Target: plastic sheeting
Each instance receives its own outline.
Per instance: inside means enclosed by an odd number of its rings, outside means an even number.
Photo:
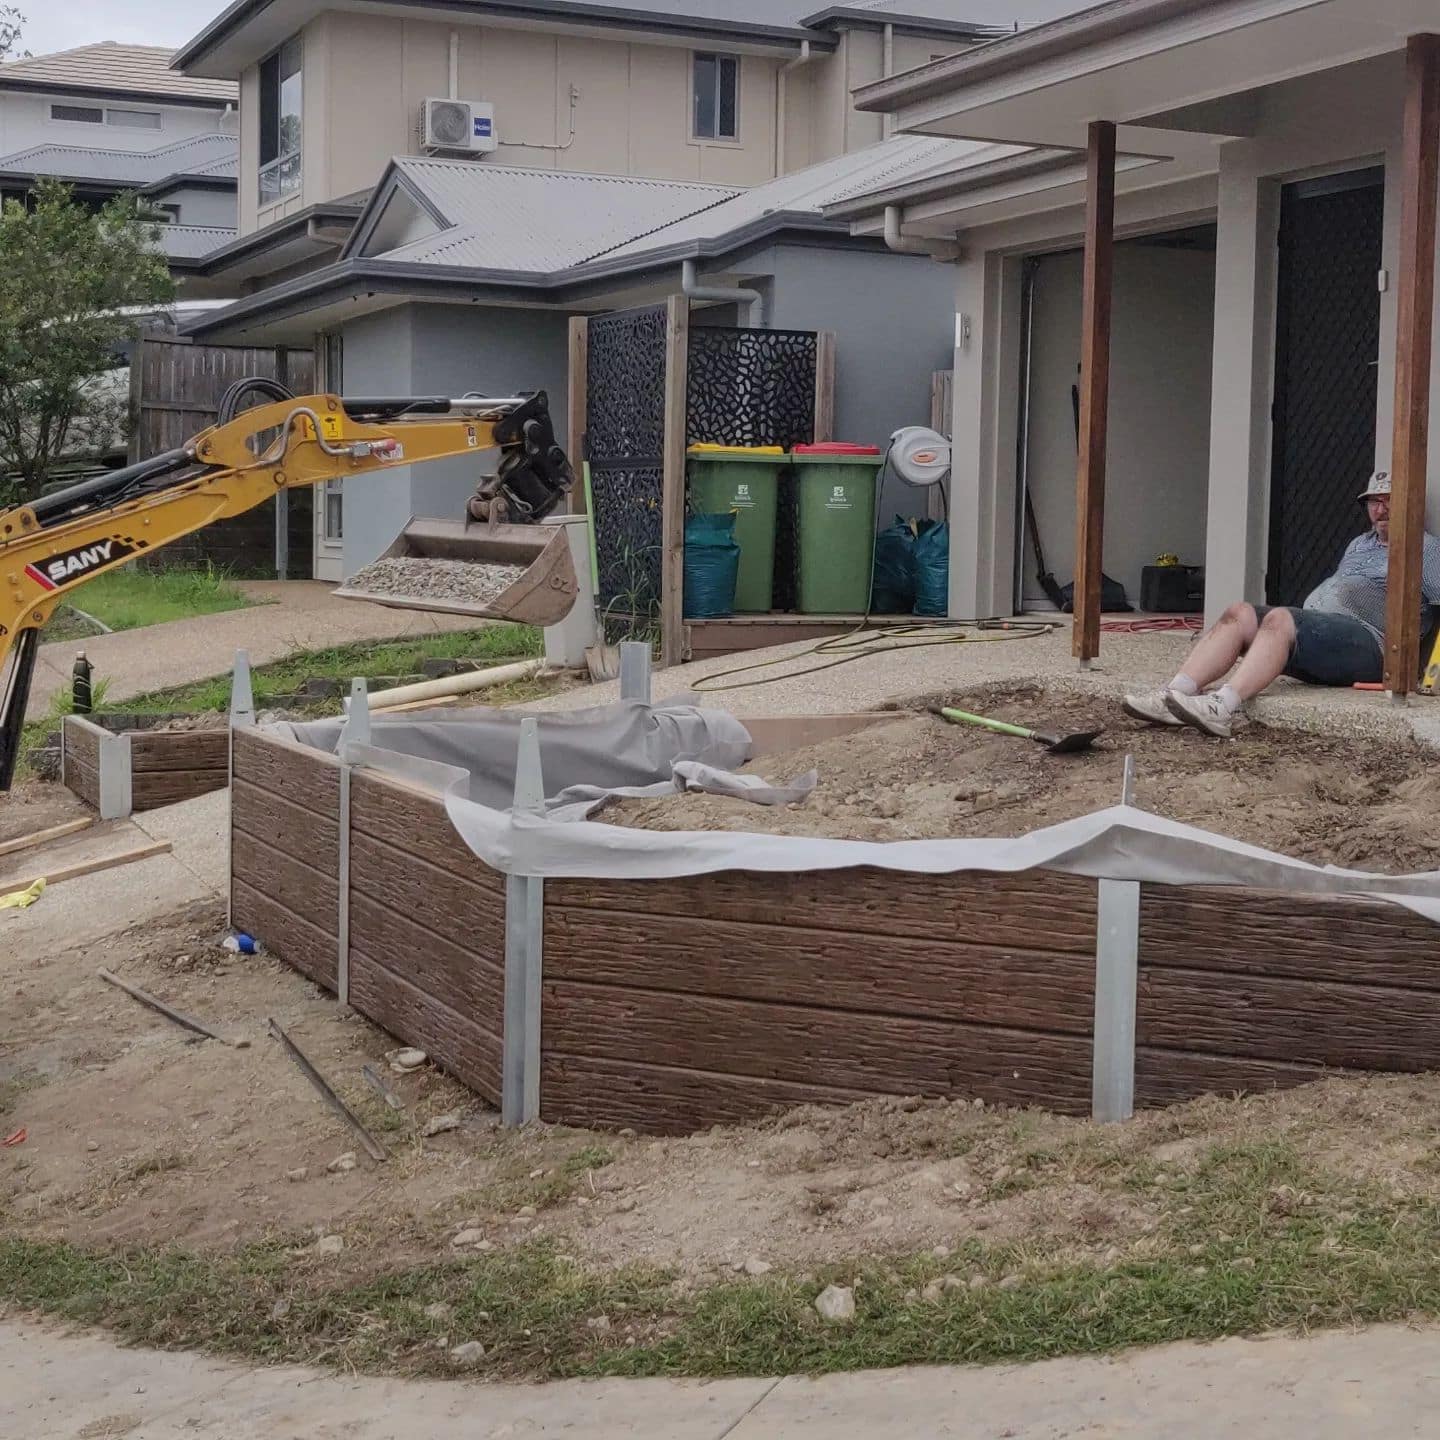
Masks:
[[[676,762],[695,761],[727,772],[745,763],[753,750],[748,730],[728,712],[702,709],[682,698],[656,706],[632,702],[579,711],[531,714],[522,710],[476,710],[413,712],[397,716],[371,715],[371,744],[375,749],[439,765],[454,772],[445,782],[474,804],[500,809],[512,804],[521,720],[534,717],[538,722],[545,793],[559,802],[568,788],[582,785],[603,794],[629,787],[669,786]],[[334,719],[275,727],[299,743],[335,754],[346,720]]]
[[[487,866],[502,873],[551,878],[672,879],[726,871],[801,872],[867,867],[908,874],[1011,873],[1042,868],[1079,876],[1172,885],[1239,886],[1313,895],[1366,896],[1398,904],[1440,922],[1440,871],[1398,876],[1322,867],[1122,805],[1018,837],[877,842],[739,832],[657,832],[511,811],[520,712],[495,712],[480,719],[471,715],[372,722],[372,745],[346,744],[342,759],[402,776],[444,794],[448,816],[464,842]],[[546,794],[555,802],[588,804],[637,781],[659,794],[685,748],[710,749],[701,762],[720,770],[741,763],[751,749],[747,731],[728,714],[672,704],[667,706],[624,705],[571,714],[538,716]],[[341,722],[282,727],[302,742],[335,751]],[[584,791],[566,801],[562,791],[573,784]]]

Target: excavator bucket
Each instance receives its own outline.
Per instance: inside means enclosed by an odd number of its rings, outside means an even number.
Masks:
[[[421,518],[413,520],[379,559],[360,571],[335,592],[339,596],[393,607],[435,611],[542,626],[558,624],[570,611],[578,596],[579,584],[564,527]]]

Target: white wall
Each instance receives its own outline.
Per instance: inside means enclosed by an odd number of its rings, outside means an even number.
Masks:
[[[1163,552],[1175,552],[1186,565],[1205,562],[1215,265],[1214,253],[1147,246],[1132,242],[1116,247],[1104,560],[1104,571],[1125,586],[1132,604],[1139,605],[1141,569]],[[1048,564],[1063,585],[1073,579],[1077,455],[1071,389],[1076,380],[1080,354],[1083,256],[1074,251],[1041,258],[1035,274],[1029,426],[1029,487]],[[1034,551],[1027,542],[1022,562],[1025,601],[1044,601],[1035,577]]]
[[[222,124],[223,107],[164,106],[140,101],[114,102],[126,109],[161,110],[160,130],[78,122],[54,121],[49,118],[50,103],[105,105],[104,97],[85,98],[0,92],[0,154],[10,154],[42,144],[76,145],[98,149],[149,151],[197,135],[235,132],[235,115]]]

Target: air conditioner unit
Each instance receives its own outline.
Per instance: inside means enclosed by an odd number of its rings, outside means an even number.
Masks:
[[[431,98],[424,101],[421,129],[423,147],[429,152],[474,153],[490,153],[497,149],[493,103]]]

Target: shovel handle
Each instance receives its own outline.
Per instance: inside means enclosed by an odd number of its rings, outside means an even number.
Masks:
[[[982,716],[954,708],[944,707],[936,707],[934,712],[949,722],[969,725],[989,730],[998,733],[1024,739],[1032,739],[1034,731],[1006,722]]]

